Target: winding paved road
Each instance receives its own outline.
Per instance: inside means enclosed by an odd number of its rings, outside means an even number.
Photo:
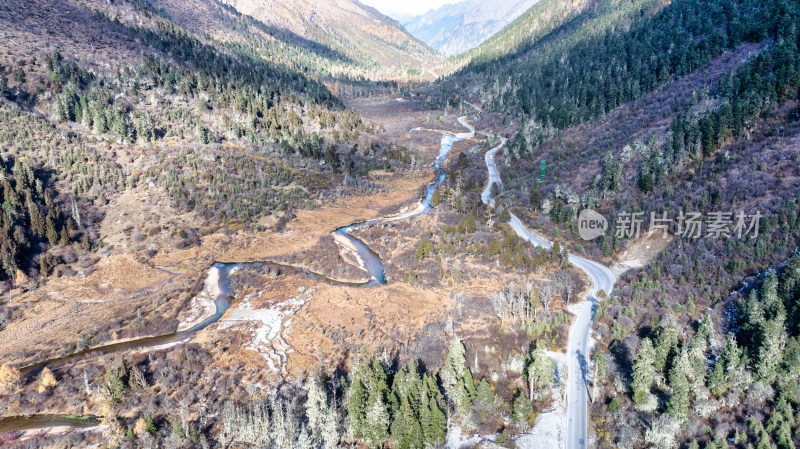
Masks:
[[[588,447],[587,437],[588,425],[588,405],[589,401],[588,382],[589,372],[588,365],[589,341],[595,307],[599,301],[597,293],[601,290],[610,295],[617,278],[607,267],[592,261],[573,255],[568,255],[568,261],[587,273],[592,280],[592,289],[586,300],[571,309],[577,315],[570,329],[568,345],[567,404],[566,449],[582,449]],[[506,143],[507,139],[500,137],[500,144],[488,151],[485,156],[488,173],[488,183],[482,194],[483,202],[494,207],[494,201],[491,194],[491,188],[493,184],[503,185],[495,163],[495,155]],[[526,228],[516,215],[511,214],[510,224],[519,237],[537,246],[551,249],[550,241]],[[462,124],[473,130],[475,129],[460,120]]]

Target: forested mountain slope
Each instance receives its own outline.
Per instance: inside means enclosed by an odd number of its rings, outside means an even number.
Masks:
[[[800,121],[797,90],[800,84],[799,9],[794,1],[677,1],[667,2],[600,2],[532,43],[501,57],[474,62],[441,83],[451,104],[462,91],[502,117],[511,140],[504,157],[504,189],[500,201],[542,232],[567,242],[569,251],[619,263],[620,281],[613,297],[597,310],[596,336],[599,342],[594,358],[598,394],[591,413],[599,447],[735,447],[794,448],[798,443],[797,356],[796,253],[800,239],[800,215],[798,206]],[[592,242],[580,239],[577,216],[587,207],[609,218],[608,232]],[[687,232],[686,216],[696,212],[700,218],[700,232]],[[630,225],[640,216],[639,233]]]
[[[467,50],[448,59],[447,64],[453,70],[459,69],[470,63],[477,63],[515,54],[530,46],[581,12],[597,4],[597,0],[581,0],[570,2],[565,2],[557,0],[542,0],[537,2],[506,26],[474,48]]]
[[[633,0],[619,3],[599,2],[538,40],[528,36],[528,43],[496,58],[478,58],[442,84],[445,90],[462,86],[481,87],[481,100],[489,107],[501,111],[532,115],[541,123],[562,128],[576,124],[609,111],[619,105],[640,97],[674,76],[682,76],[708,64],[711,59],[745,41],[761,41],[787,20],[779,6],[771,8],[755,2],[663,2],[648,0]],[[510,34],[511,30],[504,30],[503,36]],[[545,7],[539,4],[531,10]]]
[[[439,63],[441,58],[427,46],[406,32],[400,24],[376,10],[357,1],[345,0],[308,1],[262,0],[193,0],[187,1],[151,0],[153,7],[163,11],[175,21],[200,34],[207,34],[222,42],[245,48],[266,58],[292,64],[305,71],[325,76],[368,77],[372,79],[419,79],[431,76],[425,69]]]
[[[99,228],[110,198],[123,192],[136,192],[146,185],[163,190],[176,204],[180,213],[197,213],[206,224],[235,222],[235,227],[262,228],[266,216],[291,218],[294,209],[305,207],[347,172],[351,177],[365,174],[373,165],[352,154],[348,160],[352,167],[361,162],[357,173],[339,163],[338,146],[376,130],[354,111],[345,108],[322,83],[296,70],[314,52],[331,56],[329,50],[313,46],[303,55],[284,53],[268,59],[248,46],[223,43],[183,27],[144,1],[60,1],[4,2],[0,7],[0,29],[7,44],[0,51],[0,110],[5,118],[0,126],[5,170],[29,174],[8,183],[9,207],[19,210],[4,227],[8,243],[3,246],[4,272],[8,278],[36,277],[47,273],[62,260],[58,247],[76,240],[89,253],[103,243]],[[179,232],[186,245],[198,243],[198,234]],[[280,59],[292,59],[295,67],[288,67]],[[219,29],[229,29],[223,20]],[[393,161],[402,156],[395,150]],[[64,19],[53,23],[52,16]]]

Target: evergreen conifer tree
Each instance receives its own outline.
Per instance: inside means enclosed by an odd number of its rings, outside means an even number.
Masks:
[[[656,372],[654,362],[655,364],[656,353],[654,348],[650,339],[644,337],[639,346],[639,350],[633,366],[632,379],[633,401],[642,406],[650,401],[650,389]]]
[[[389,436],[389,413],[382,397],[378,394],[370,395],[370,402],[367,407],[366,414],[366,421],[363,434],[363,438],[369,447],[373,448],[377,448],[382,446]]]
[[[530,425],[530,421],[533,411],[531,401],[521,391],[515,399],[513,405],[513,411],[512,418],[515,424],[522,429],[526,428]]]
[[[328,393],[324,372],[318,371],[309,376],[306,382],[307,398],[305,405],[307,418],[313,441],[323,445],[327,449],[337,447],[340,437],[338,427],[338,415],[334,405],[332,406]]]
[[[667,405],[667,411],[670,415],[683,421],[688,420],[690,400],[689,399],[690,388],[689,381],[687,377],[692,372],[687,349],[685,345],[676,358],[670,371],[669,380],[669,385],[673,390]]]
[[[528,368],[527,373],[529,384],[529,389],[531,396],[531,401],[533,392],[536,387],[543,387],[551,384],[554,380],[554,362],[545,352],[543,342],[538,341],[535,349],[531,355],[531,362]]]

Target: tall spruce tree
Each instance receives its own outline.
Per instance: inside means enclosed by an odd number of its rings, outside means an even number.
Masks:
[[[673,363],[669,377],[669,385],[672,390],[667,406],[667,411],[670,415],[683,421],[688,420],[690,401],[689,397],[690,391],[690,386],[688,377],[692,371],[687,348],[684,345]]]
[[[765,313],[768,319],[777,317],[777,316],[785,314],[785,309],[778,295],[778,281],[776,271],[774,269],[769,271],[769,272],[761,287],[760,295]]]
[[[760,332],[765,319],[765,313],[763,305],[759,299],[755,290],[756,289],[752,289],[739,309],[740,334],[746,347],[755,348],[760,344]]]
[[[514,401],[513,406],[512,418],[514,422],[519,428],[524,429],[529,426],[533,411],[531,402],[523,392],[519,392]]]
[[[779,373],[778,369],[783,357],[783,343],[786,339],[783,316],[779,316],[773,319],[766,320],[762,323],[761,330],[761,343],[757,352],[757,360],[755,366],[755,371],[758,375],[759,379],[768,384],[774,382]]]
[[[640,343],[638,352],[633,366],[632,379],[633,401],[640,405],[644,405],[650,401],[650,390],[656,371],[654,366],[656,355],[655,350],[650,339],[644,338]]]
[[[358,440],[364,439],[366,433],[367,421],[366,416],[367,410],[368,392],[360,380],[354,379],[349,389],[348,416],[353,437]]]
[[[367,407],[366,414],[366,420],[363,437],[368,446],[372,448],[377,448],[382,446],[389,436],[389,424],[390,418],[387,407],[380,394],[370,395],[370,402]]]
[[[434,377],[430,375],[425,375],[423,379],[424,388],[421,397],[421,401],[420,420],[424,437],[424,442],[429,445],[436,446],[444,443],[446,434],[447,418],[443,407],[444,400]]]
[[[543,387],[551,384],[554,380],[554,375],[555,365],[552,359],[546,355],[544,345],[540,340],[531,355],[531,362],[528,368],[527,373],[529,384],[530,401],[533,399],[533,392],[536,387]]]
[[[307,399],[305,405],[308,424],[311,431],[312,440],[326,449],[331,449],[337,447],[340,439],[338,415],[335,405],[331,405],[331,399],[328,392],[327,377],[322,370],[318,370],[306,379]]]
[[[740,370],[743,364],[743,354],[736,341],[736,336],[732,333],[728,333],[726,337],[726,341],[722,351],[717,359],[709,376],[709,387],[716,396],[720,397],[733,387],[740,376]]]
[[[466,418],[468,414],[472,412],[472,399],[471,394],[475,388],[473,381],[471,388],[468,384],[472,377],[470,372],[467,379],[467,375],[468,370],[465,357],[465,348],[462,342],[455,338],[451,343],[450,349],[446,358],[444,366],[440,370],[439,374],[446,396],[462,419]]]
[[[663,372],[667,363],[678,347],[678,330],[672,316],[667,315],[662,318],[658,328],[656,343],[654,346],[655,350],[655,355],[654,364],[657,372]]]

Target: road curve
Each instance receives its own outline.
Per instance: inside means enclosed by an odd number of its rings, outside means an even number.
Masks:
[[[589,342],[595,308],[599,301],[598,292],[603,290],[606,294],[610,294],[616,281],[615,275],[606,267],[598,263],[573,255],[568,255],[568,261],[588,274],[592,281],[592,288],[586,299],[572,309],[576,317],[570,329],[568,343],[567,408],[566,437],[566,449],[582,449],[588,447],[587,437],[588,427],[588,412]],[[496,153],[506,144],[507,139],[500,137],[501,143],[486,152],[485,158],[488,174],[488,182],[482,194],[482,202],[495,206],[491,193],[492,184],[503,185],[495,161]],[[519,237],[537,246],[550,249],[552,242],[526,228],[516,215],[510,214],[511,218],[509,223]],[[474,131],[472,127],[459,120],[463,124]]]
[[[611,292],[616,281],[615,275],[606,267],[595,262],[573,255],[569,255],[567,260],[588,274],[592,280],[592,289],[588,297],[573,309],[577,316],[570,329],[568,345],[568,358],[569,362],[567,384],[567,416],[566,449],[580,449],[588,447],[587,441],[589,392],[588,386],[589,372],[589,341],[591,333],[594,312],[599,301],[598,293],[601,289],[607,294]]]

